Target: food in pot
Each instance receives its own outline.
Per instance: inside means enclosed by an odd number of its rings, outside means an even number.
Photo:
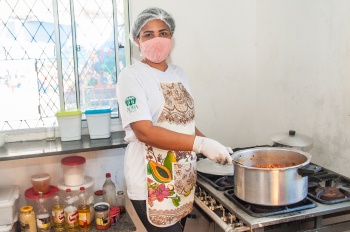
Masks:
[[[289,166],[281,164],[256,164],[254,165],[253,166],[253,167],[258,168],[284,168]]]

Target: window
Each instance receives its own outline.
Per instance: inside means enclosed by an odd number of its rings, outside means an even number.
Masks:
[[[128,45],[125,34],[128,26],[126,11],[127,4],[126,0],[55,0],[51,1],[43,0],[0,0],[0,110],[0,130],[10,130],[29,129],[42,127],[46,120],[53,119],[58,111],[109,107],[113,108],[112,117],[118,118],[118,108],[116,96],[116,86],[118,74],[129,62],[130,56],[127,50]]]

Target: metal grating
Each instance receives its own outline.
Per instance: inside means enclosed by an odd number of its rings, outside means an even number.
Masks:
[[[125,39],[124,4],[123,0],[56,0],[52,1],[40,0],[0,0],[0,100],[0,108],[2,112],[0,116],[0,130],[15,130],[41,127],[46,119],[54,118],[57,111],[74,109],[79,108],[83,110],[92,107],[113,107],[114,111],[111,115],[118,116],[116,94],[116,85],[118,73],[126,66],[125,53]],[[59,30],[55,30],[57,24]],[[118,12],[113,12],[114,8]]]

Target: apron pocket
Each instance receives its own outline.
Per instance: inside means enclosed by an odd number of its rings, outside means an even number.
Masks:
[[[173,163],[173,171],[174,189],[176,193],[180,196],[188,196],[194,188],[196,183],[197,176],[196,171],[196,160],[194,160],[190,162],[180,163]]]

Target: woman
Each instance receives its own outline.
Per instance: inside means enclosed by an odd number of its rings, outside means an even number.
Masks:
[[[229,154],[232,150],[211,139],[205,137],[195,126],[195,118],[194,103],[191,96],[188,82],[182,69],[165,61],[172,49],[172,38],[175,28],[175,23],[171,15],[159,8],[149,8],[140,13],[132,26],[131,37],[142,53],[143,59],[128,67],[122,71],[118,80],[118,87],[117,91],[121,117],[126,135],[125,139],[129,144],[126,150],[125,161],[125,175],[128,195],[134,207],[147,231],[182,231],[181,219],[191,212],[193,206],[196,177],[196,153],[202,153],[211,160],[225,164],[233,164]]]

